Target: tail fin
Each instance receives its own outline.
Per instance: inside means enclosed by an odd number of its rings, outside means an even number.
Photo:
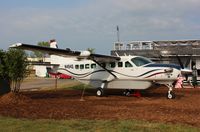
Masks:
[[[58,48],[58,47],[57,43],[55,39],[51,39],[53,40],[50,40],[50,47],[53,48]]]
[[[51,64],[59,64],[59,59],[60,57],[56,55],[52,54],[51,56],[50,54]],[[58,48],[58,47],[57,43],[55,39],[52,39],[48,42],[50,43],[50,47],[53,48]]]

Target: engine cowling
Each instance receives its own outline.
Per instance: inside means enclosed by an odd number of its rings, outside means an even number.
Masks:
[[[87,57],[91,55],[92,54],[88,51],[81,51],[80,55],[78,56],[83,57]]]

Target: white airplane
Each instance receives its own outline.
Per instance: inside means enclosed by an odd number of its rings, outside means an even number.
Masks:
[[[104,96],[104,89],[125,89],[125,95],[129,95],[132,90],[141,90],[150,88],[154,84],[162,84],[168,86],[167,98],[172,99],[176,97],[173,91],[173,86],[172,84],[176,81],[178,76],[183,73],[187,72],[191,72],[191,70],[181,69],[180,65],[170,64],[161,64],[155,63],[148,59],[144,57],[138,56],[112,56],[97,54],[90,53],[89,51],[72,51],[69,49],[58,49],[56,42],[52,42],[50,47],[43,47],[39,46],[20,43],[14,44],[9,47],[11,48],[15,48],[34,51],[41,51],[47,53],[51,55],[51,64],[60,64],[54,68],[57,72],[69,75],[82,82],[90,85],[97,89],[96,96]]]

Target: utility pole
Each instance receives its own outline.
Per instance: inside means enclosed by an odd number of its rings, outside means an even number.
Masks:
[[[57,80],[58,82],[57,74],[56,72],[55,79],[55,91],[57,91],[57,82],[58,84]]]
[[[117,41],[120,42],[120,37],[119,30],[119,26],[117,24]]]

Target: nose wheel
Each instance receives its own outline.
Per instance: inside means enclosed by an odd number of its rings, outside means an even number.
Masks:
[[[175,97],[175,93],[171,90],[173,89],[173,85],[172,84],[168,84],[166,85],[169,89],[167,95],[167,99],[174,99]]]
[[[168,91],[167,96],[168,99],[174,99],[175,97],[175,93],[171,91]]]

